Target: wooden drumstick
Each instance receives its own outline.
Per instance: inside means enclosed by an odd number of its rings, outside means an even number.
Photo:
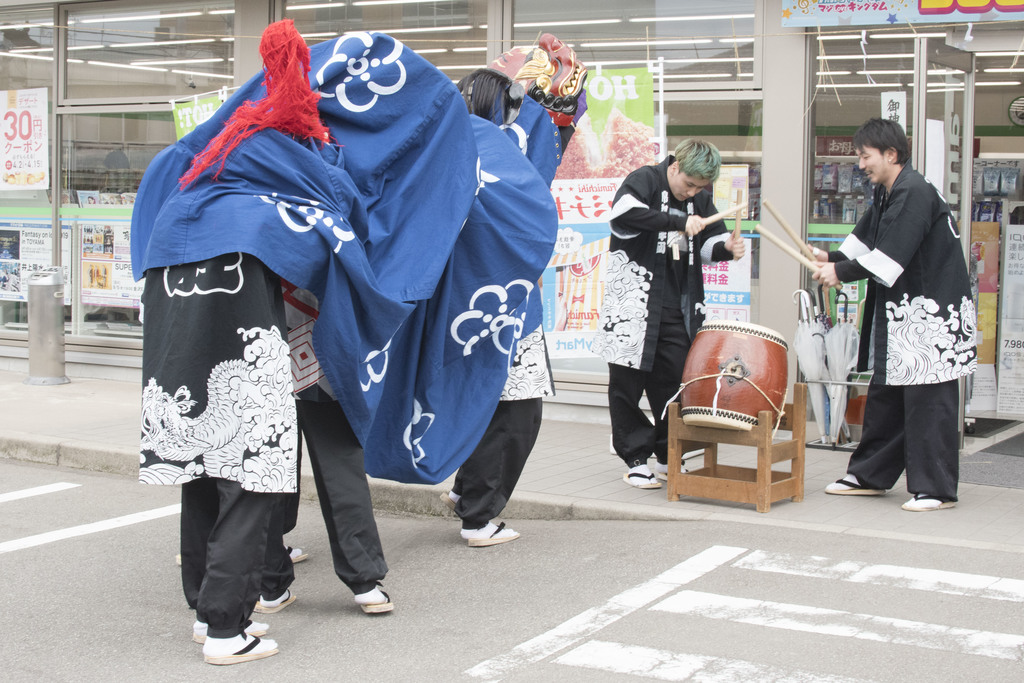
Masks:
[[[705,226],[734,214],[737,214],[743,210],[746,206],[741,204],[742,205],[737,205],[708,217],[701,217],[701,223]]]
[[[793,242],[799,247],[801,251],[808,259],[812,261],[816,260],[814,254],[804,241],[803,241],[792,227],[781,215],[767,199],[762,200],[762,206],[767,209],[786,232]]]
[[[802,264],[812,272],[817,272],[819,266],[782,240],[781,238],[766,230],[759,223],[755,227],[755,231],[763,237],[767,239],[784,252]]]
[[[735,215],[735,219],[733,232],[732,236],[734,244],[739,241],[743,239],[741,231],[741,217],[738,211]]]

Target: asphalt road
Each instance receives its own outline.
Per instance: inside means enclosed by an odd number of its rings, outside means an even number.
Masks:
[[[268,659],[229,667],[207,666],[189,635],[193,617],[184,604],[175,560],[178,489],[143,486],[126,477],[0,460],[0,574],[8,588],[0,618],[0,680],[21,681],[343,680],[348,681],[743,681],[1020,681],[1024,663],[1024,573],[1019,554],[725,522],[510,521],[523,536],[513,543],[490,548],[467,548],[454,518],[381,516],[378,521],[391,571],[384,585],[397,604],[394,613],[372,617],[363,614],[334,575],[318,506],[304,502],[298,527],[286,540],[311,552],[309,560],[296,566],[296,602],[280,613],[265,617],[282,652]]]

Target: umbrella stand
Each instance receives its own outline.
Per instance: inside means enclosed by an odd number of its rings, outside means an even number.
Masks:
[[[819,321],[812,319],[812,306],[810,293],[802,288],[793,292],[793,300],[798,306],[798,323],[793,342],[794,350],[797,356],[798,366],[806,381],[813,415],[818,428],[821,444],[827,444],[828,440],[826,403],[827,397],[826,388],[820,381],[827,379],[825,363],[824,328]]]
[[[837,445],[840,433],[844,425],[848,391],[847,379],[856,366],[859,347],[859,334],[854,323],[850,322],[848,314],[839,319],[839,298],[847,299],[844,314],[848,309],[848,296],[840,290],[836,298],[837,323],[826,332],[824,341],[827,371],[829,403],[829,437],[833,447]]]

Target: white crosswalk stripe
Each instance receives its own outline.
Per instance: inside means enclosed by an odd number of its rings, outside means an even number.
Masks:
[[[481,663],[464,672],[476,678],[495,680],[527,664],[539,661],[570,646],[642,607],[651,603],[681,586],[703,576],[743,553],[747,549],[722,546],[715,546],[694,556],[641,585],[632,588],[614,597],[602,606],[588,610],[545,633],[521,644],[508,653]]]
[[[61,482],[53,484],[41,486],[0,494],[0,503],[8,502],[22,499],[61,491],[82,486],[79,484],[74,484]]]
[[[882,564],[871,564],[849,561],[834,561],[827,558],[814,556],[802,556],[762,551],[753,551],[731,565],[738,568],[800,576],[895,587],[981,598],[1019,602],[1024,602],[1024,581],[1002,577]]]
[[[860,680],[801,671],[792,671],[742,660],[719,657],[683,654],[652,648],[593,640],[586,643],[557,658],[556,663],[575,667],[644,677],[667,681],[692,681],[706,683],[728,683],[755,681],[778,683],[849,683]]]
[[[1024,636],[1012,634],[990,632],[951,626],[792,604],[719,595],[694,591],[682,591],[653,606],[652,610],[727,620],[739,623],[827,635],[840,636],[997,658],[1020,660],[1024,649]]]
[[[938,593],[966,598],[1012,603],[1024,602],[1024,581],[1005,577],[887,564],[877,564],[715,545],[654,578],[617,595],[603,605],[585,611],[558,626],[464,672],[471,676],[494,681],[553,656],[547,664],[668,681],[701,681],[707,683],[730,681],[843,682],[855,679],[696,652],[681,652],[595,638],[601,630],[628,616],[634,621],[647,611],[777,630],[814,634],[820,638],[840,638],[934,650],[952,654],[1024,662],[1024,635],[812,606],[718,594],[683,587],[714,572],[735,570],[774,573],[800,579],[840,581],[880,588],[909,590],[927,595]],[[957,613],[946,609],[945,615]]]

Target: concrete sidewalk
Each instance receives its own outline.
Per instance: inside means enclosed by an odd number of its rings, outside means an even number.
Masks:
[[[825,496],[824,487],[845,473],[847,452],[815,448],[806,449],[805,501],[784,500],[773,504],[769,513],[757,513],[752,506],[692,498],[667,502],[665,489],[642,490],[629,487],[620,479],[625,469],[621,461],[609,453],[609,426],[545,420],[537,443],[513,497],[502,517],[514,525],[517,519],[615,519],[700,521],[713,520],[777,526],[1024,553],[1024,490],[964,483],[959,488],[960,502],[956,508],[930,513],[903,512],[899,506],[909,498],[902,479],[894,490],[882,498]],[[0,371],[0,457],[51,465],[136,476],[138,463],[140,383],[75,377],[70,384],[51,386],[25,386],[25,374]],[[450,516],[437,498],[451,481],[434,486],[411,485],[370,479],[375,505],[380,510]],[[720,463],[753,466],[754,449],[735,446],[720,447]],[[988,439],[969,439],[960,458],[965,460],[992,443],[1024,431],[1022,424]],[[302,490],[306,497],[315,493],[307,463],[303,466]]]

